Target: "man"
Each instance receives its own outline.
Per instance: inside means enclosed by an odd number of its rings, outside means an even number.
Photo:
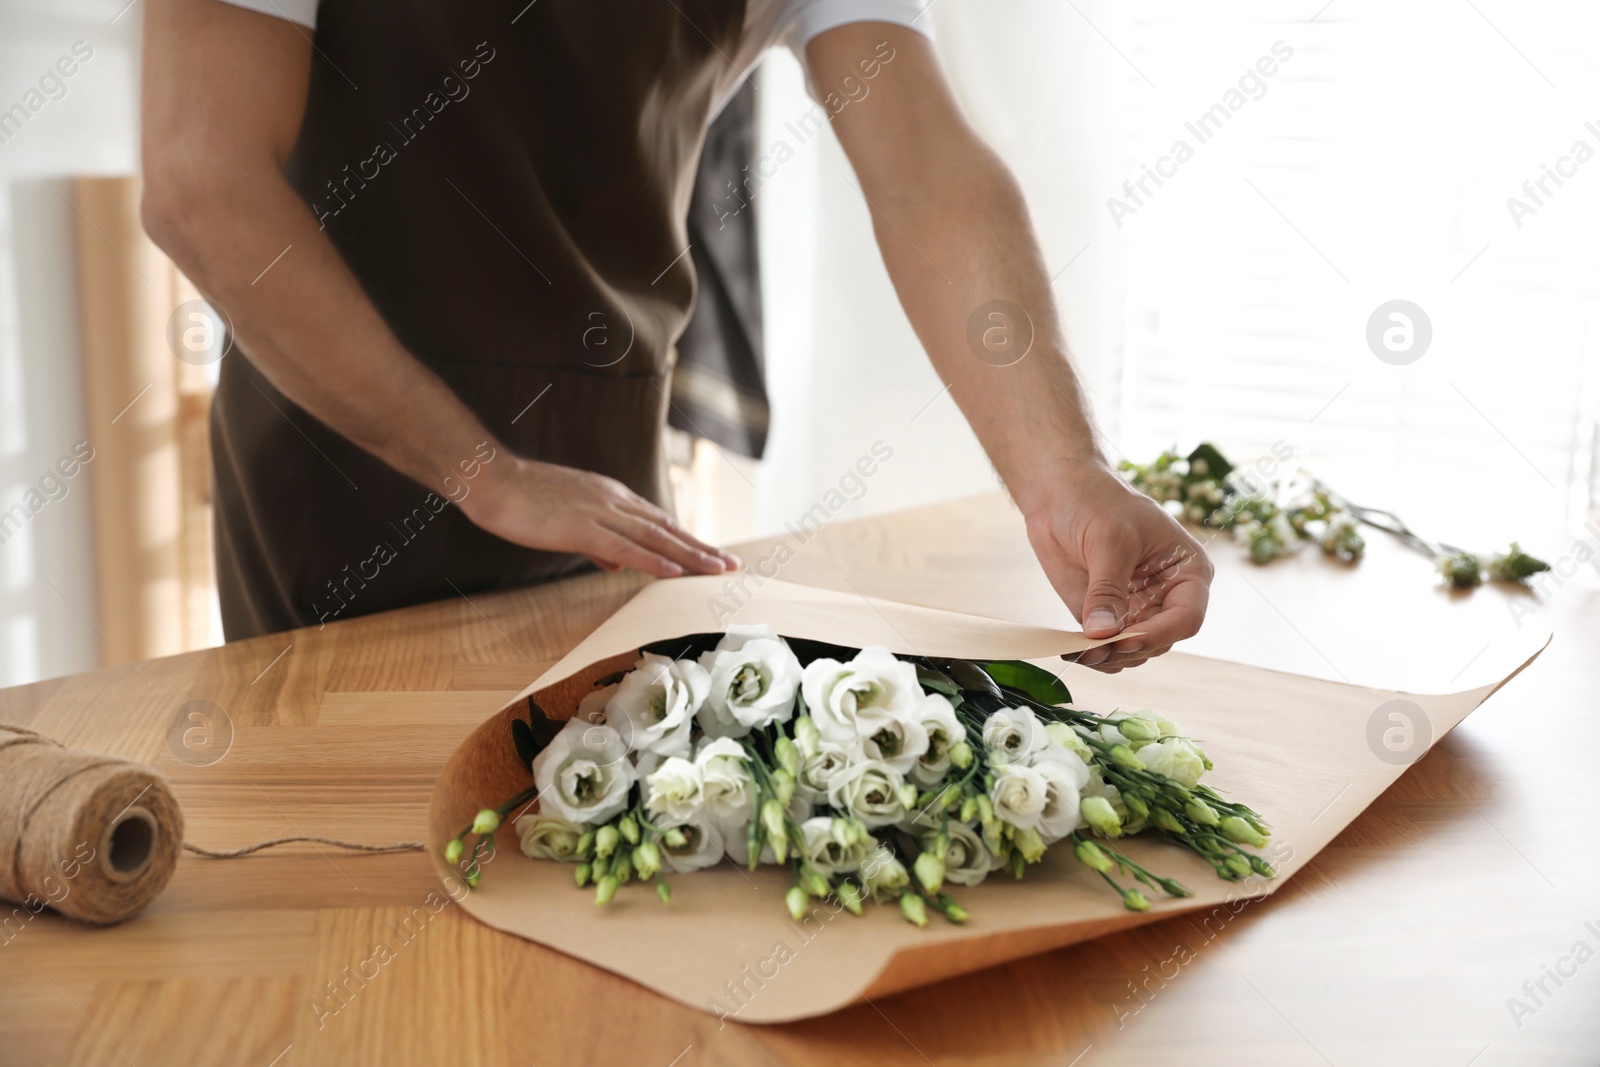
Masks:
[[[1199,629],[1212,571],[1199,546],[1157,506],[1126,487],[1101,456],[1061,339],[1045,271],[1014,179],[961,117],[910,0],[321,0],[148,0],[144,41],[144,225],[229,319],[245,359],[225,359],[213,413],[219,577],[229,638],[573,572],[585,561],[662,576],[720,572],[738,561],[684,531],[668,516],[660,446],[672,347],[694,301],[684,216],[705,125],[765,48],[784,41],[802,57],[814,96],[849,100],[870,77],[870,98],[828,110],[870,205],[881,251],[911,323],[1024,515],[1032,544],[1053,584],[1091,636],[1142,633],[1085,654],[1082,662],[1108,670],[1139,664]],[[1026,358],[1003,368],[976,357],[966,338],[973,311],[998,299],[1026,308],[1036,338]]]

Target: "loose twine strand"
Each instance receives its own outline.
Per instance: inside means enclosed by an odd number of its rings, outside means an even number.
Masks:
[[[316,835],[293,834],[227,850],[213,850],[185,841],[183,813],[162,776],[147,766],[114,757],[67,748],[50,737],[24,727],[0,724],[0,899],[26,905],[33,912],[47,903],[62,913],[97,923],[118,922],[143,909],[162,889],[173,872],[181,849],[206,859],[235,859],[284,844],[306,843],[371,854],[419,851],[426,843],[416,841],[370,844]]]

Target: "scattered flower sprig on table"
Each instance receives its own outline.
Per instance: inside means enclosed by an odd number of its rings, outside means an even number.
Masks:
[[[1548,564],[1522,551],[1514,541],[1507,552],[1480,556],[1444,542],[1429,543],[1392,513],[1353,504],[1313,477],[1274,481],[1236,468],[1213,444],[1203,443],[1186,457],[1170,449],[1148,464],[1120,463],[1130,483],[1185,521],[1230,533],[1247,546],[1252,560],[1261,565],[1314,541],[1326,555],[1344,562],[1358,562],[1366,548],[1360,525],[1381,529],[1434,559],[1442,575],[1457,589],[1469,589],[1481,584],[1485,576],[1498,581],[1525,583],[1533,574],[1550,569]]]
[[[737,626],[644,649],[632,670],[601,679],[566,724],[550,721],[530,698],[528,720],[513,719],[513,741],[535,784],[497,809],[484,809],[443,853],[476,888],[499,825],[509,812],[537,797],[540,810],[515,819],[521,850],[531,858],[573,863],[575,885],[594,888],[596,903],[607,904],[630,881],[651,882],[663,903],[672,898],[666,875],[704,869],[721,861],[786,866],[793,876],[784,904],[798,920],[814,898],[833,898],[858,916],[868,903],[891,904],[919,927],[934,913],[959,924],[969,915],[947,889],[978,884],[995,871],[1021,876],[1060,843],[1135,911],[1148,910],[1151,893],[1190,896],[1184,885],[1146,869],[1114,844],[1139,832],[1166,838],[1205,857],[1223,880],[1274,875],[1270,863],[1253,852],[1269,840],[1261,817],[1199,782],[1212,763],[1172,722],[1150,710],[1102,715],[1071,707],[1071,694],[1054,674],[1022,661],[937,660],[781,638],[766,627]]]

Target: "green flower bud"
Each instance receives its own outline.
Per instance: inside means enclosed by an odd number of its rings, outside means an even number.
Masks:
[[[630,880],[634,872],[634,867],[630,851],[620,851],[611,869],[612,875],[621,883],[625,883]]]
[[[607,905],[614,897],[620,884],[619,879],[613,875],[607,875],[600,878],[596,884],[596,905]]]
[[[997,820],[992,819],[982,825],[981,837],[985,845],[992,853],[999,854],[1006,850],[1005,837],[1006,825]]]
[[[978,817],[981,822],[986,825],[993,821],[994,817],[992,802],[986,793],[977,794]]]
[[[463,877],[470,888],[477,888],[481,880],[481,871],[475,864],[465,872]]]
[[[919,927],[926,926],[927,922],[926,907],[924,900],[919,896],[913,893],[906,893],[899,898],[900,908],[905,918]]]
[[[853,914],[859,916],[863,913],[861,893],[854,883],[846,881],[839,884],[835,890],[843,906]]]
[[[780,768],[772,772],[771,781],[773,792],[777,801],[786,808],[794,793],[795,787],[795,777],[787,771]]]
[[[1043,857],[1046,846],[1037,829],[1017,829],[1013,835],[1013,842],[1018,852],[1027,863],[1037,863]]]
[[[937,892],[942,885],[945,872],[945,863],[933,851],[924,851],[916,859],[913,869],[919,883],[930,892]]]
[[[786,824],[786,808],[777,798],[770,798],[763,803],[761,810],[761,821],[775,852],[779,854],[778,858],[781,863],[784,857],[779,849],[786,850],[788,840]]]
[[[669,847],[674,848],[681,848],[687,845],[688,839],[681,829],[675,827],[666,831],[663,838]]]
[[[944,789],[940,796],[939,806],[943,810],[948,810],[957,806],[961,799],[961,791],[959,787],[953,784]]]
[[[810,863],[802,863],[797,876],[799,885],[811,896],[819,898],[825,898],[833,891],[828,878],[819,870]]]
[[[864,822],[854,817],[834,817],[830,823],[830,837],[843,848],[851,848],[860,843],[865,843],[870,835],[869,831]]]
[[[1117,766],[1130,770],[1142,770],[1146,767],[1129,746],[1122,744],[1117,744],[1111,748],[1110,753],[1112,760]]]
[[[952,765],[959,770],[965,770],[969,768],[972,762],[974,754],[970,745],[966,740],[961,740],[950,746],[947,753]]]
[[[918,806],[918,791],[916,785],[908,782],[899,787],[898,797],[902,806],[909,810],[916,810]]]
[[[977,799],[975,796],[968,796],[962,803],[959,812],[959,820],[965,823],[970,823],[976,818],[978,810]]]
[[[633,815],[629,814],[623,817],[618,826],[621,836],[631,845],[637,845],[640,840],[640,832],[638,824]]]
[[[793,741],[785,736],[780,736],[775,743],[774,750],[779,767],[792,777],[799,773],[801,761],[799,751]]]
[[[669,903],[671,898],[671,890],[669,885],[665,880],[661,880],[656,883],[656,893],[663,904]]]
[[[1142,912],[1149,910],[1149,902],[1138,889],[1129,889],[1124,892],[1123,897],[1125,907],[1129,910]]]
[[[595,840],[595,832],[592,830],[585,830],[580,836],[576,848],[577,855],[586,856],[590,855],[593,849]]]
[[[793,886],[786,892],[785,901],[788,912],[795,921],[800,921],[805,915],[809,907],[809,896],[804,889],[798,886]]]
[[[1009,859],[1010,867],[1014,876],[1017,880],[1021,880],[1025,873],[1027,864],[1021,852],[1017,851],[1012,851],[1009,855]]]
[[[595,842],[596,855],[601,858],[609,857],[615,850],[619,842],[620,834],[615,826],[608,824],[601,827],[596,831]]]
[[[1273,878],[1277,874],[1275,869],[1268,861],[1258,856],[1252,855],[1248,857],[1250,865],[1254,873],[1266,878]]]
[[[589,863],[583,863],[576,867],[574,873],[574,880],[577,887],[581,888],[588,884],[592,878],[593,870],[593,865]]]
[[[813,720],[808,716],[804,716],[796,720],[794,732],[795,742],[804,758],[809,759],[815,756],[819,750],[820,742],[820,733]]]
[[[478,812],[472,825],[472,832],[481,836],[494,833],[500,825],[500,815],[492,809],[486,808]]]
[[[1185,827],[1168,809],[1157,807],[1151,812],[1150,821],[1156,828],[1172,834],[1183,834],[1187,832]]]
[[[1080,806],[1080,813],[1085,821],[1091,826],[1108,837],[1118,837],[1121,833],[1121,822],[1109,801],[1105,797],[1091,796],[1082,798]]]
[[[1112,870],[1113,862],[1109,856],[1092,841],[1085,839],[1075,846],[1074,853],[1079,862],[1092,869],[1104,873]]]
[[[463,841],[459,838],[455,838],[448,842],[444,849],[443,855],[447,863],[453,865],[459,861],[464,848]]]
[[[948,921],[957,924],[965,923],[969,917],[969,913],[958,904],[946,897],[941,897],[941,901],[950,901],[943,905],[942,910]]]
[[[1193,895],[1185,886],[1173,879],[1157,878],[1158,881],[1164,891],[1170,895],[1176,897],[1189,897]]]
[[[661,868],[661,858],[658,846],[651,842],[646,841],[642,843],[634,850],[633,857],[634,866],[641,880],[654,876]]]
[[[1234,842],[1246,844],[1259,848],[1265,846],[1269,840],[1247,821],[1239,816],[1231,816],[1221,820],[1220,827],[1223,836]]]
[[[1238,853],[1234,853],[1227,857],[1224,864],[1229,870],[1240,877],[1248,877],[1252,872],[1252,868],[1246,857]]]
[[[1132,741],[1152,741],[1160,738],[1160,730],[1157,724],[1139,717],[1130,716],[1116,721],[1115,726],[1125,737]]]
[[[1193,797],[1185,806],[1185,814],[1196,823],[1204,826],[1215,827],[1220,826],[1220,818],[1217,812],[1203,800]]]
[[[1150,814],[1150,809],[1147,803],[1136,794],[1124,792],[1122,798],[1129,811],[1141,818],[1148,818]]]

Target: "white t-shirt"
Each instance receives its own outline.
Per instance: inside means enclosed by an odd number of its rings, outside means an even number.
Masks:
[[[926,7],[924,0],[747,0],[744,31],[737,49],[718,86],[716,111],[720,109],[767,49],[778,46],[790,48],[806,71],[808,91],[820,100],[823,95],[811,80],[804,47],[819,34],[842,25],[860,22],[884,22],[905,26],[931,36],[926,19],[919,19]],[[320,0],[223,0],[228,3],[314,27]]]

